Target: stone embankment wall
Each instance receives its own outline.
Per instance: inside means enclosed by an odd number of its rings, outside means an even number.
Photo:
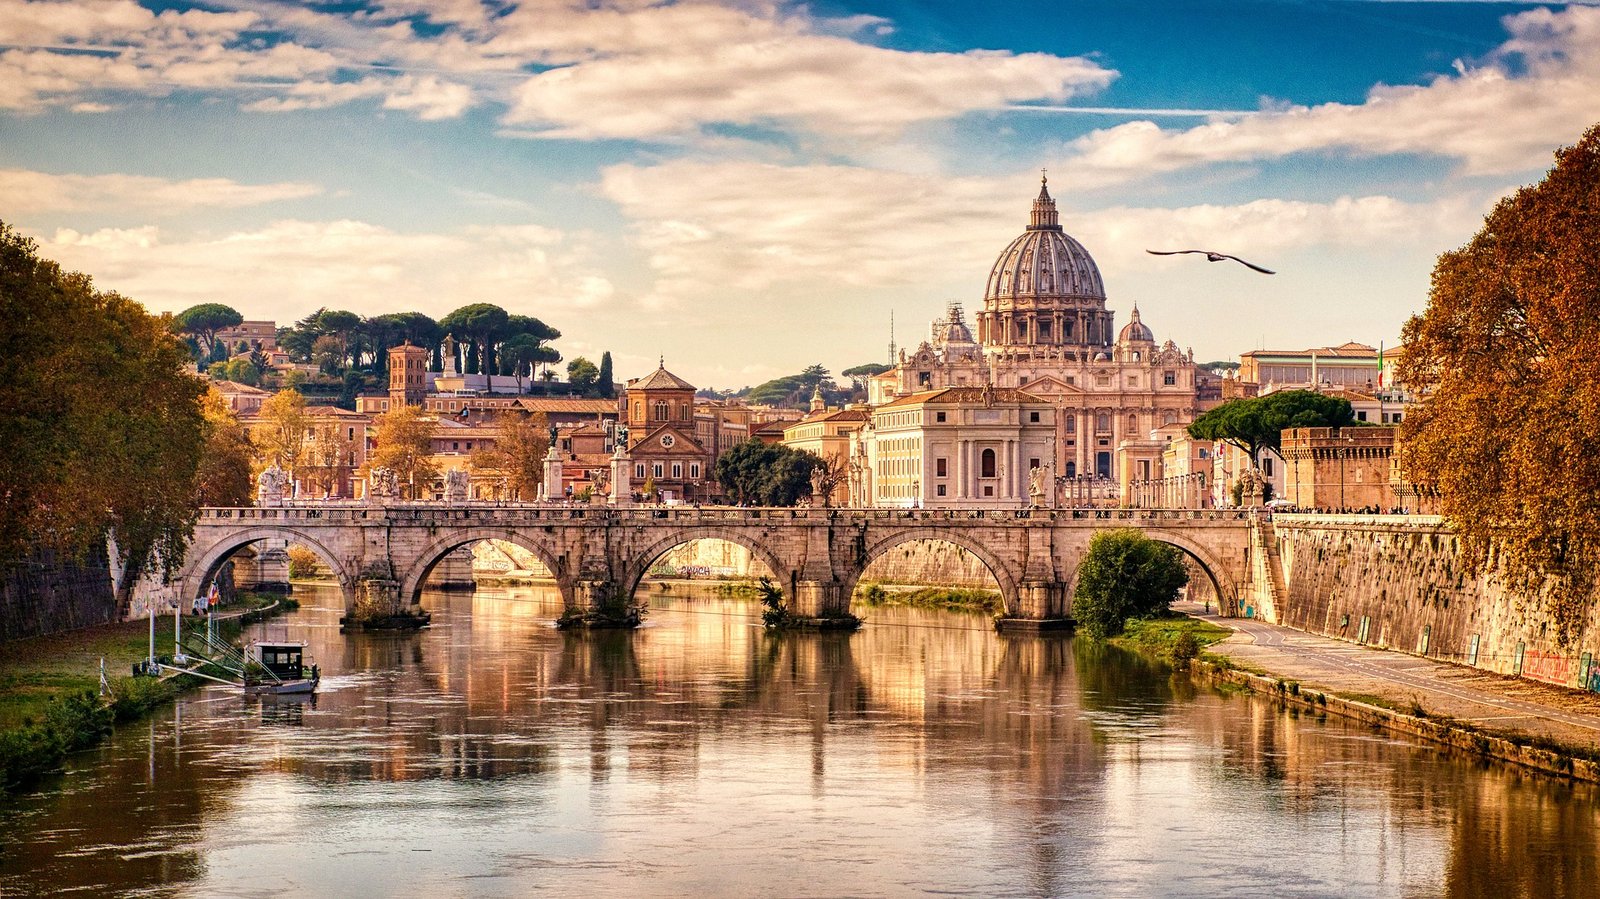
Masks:
[[[1594,612],[1572,645],[1560,645],[1556,624],[1528,598],[1512,593],[1493,572],[1468,575],[1458,555],[1458,540],[1437,517],[1281,515],[1272,523],[1283,590],[1270,617],[1279,623],[1305,631],[1569,686],[1600,690],[1600,625]]]
[[[81,560],[61,559],[46,553],[37,554],[26,561],[0,568],[0,642],[113,622],[119,617],[107,555],[102,549]]]

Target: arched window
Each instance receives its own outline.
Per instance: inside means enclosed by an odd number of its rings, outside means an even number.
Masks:
[[[659,400],[654,402],[654,420],[660,421],[664,421],[668,420],[668,405],[665,401]]]
[[[1137,422],[1137,416],[1130,414],[1127,423],[1128,429],[1131,433],[1138,430]]]
[[[1065,419],[1065,434],[1072,435],[1076,433],[1076,416],[1069,414]]]
[[[1073,460],[1066,463],[1065,470],[1065,477],[1072,478],[1076,477],[1076,464]]]
[[[1164,426],[1176,423],[1176,413],[1170,410],[1162,412],[1162,423]]]
[[[1097,416],[1097,431],[1101,433],[1109,433],[1111,430],[1111,416],[1107,413],[1099,413]]]
[[[992,478],[996,476],[996,455],[993,449],[987,448],[982,451],[981,458],[981,477],[988,478]]]

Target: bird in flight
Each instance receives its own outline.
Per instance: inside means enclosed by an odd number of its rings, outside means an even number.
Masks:
[[[1268,275],[1275,274],[1275,272],[1244,260],[1236,256],[1206,250],[1190,249],[1192,250],[1164,251],[1146,250],[1148,254],[1159,255],[1202,254],[1211,262],[1218,262],[1225,259],[1237,262],[1255,271]]]

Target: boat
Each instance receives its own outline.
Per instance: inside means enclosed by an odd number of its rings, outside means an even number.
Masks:
[[[304,665],[304,643],[289,641],[255,641],[247,647],[245,672],[243,682],[246,695],[300,695],[314,693],[320,680],[320,672],[317,665]]]

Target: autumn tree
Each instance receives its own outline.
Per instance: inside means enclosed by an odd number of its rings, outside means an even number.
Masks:
[[[496,472],[506,479],[507,499],[526,501],[536,500],[543,478],[543,462],[549,446],[547,417],[542,413],[530,415],[506,414],[498,417],[496,421],[498,432],[493,448],[474,454],[470,463],[479,471]]]
[[[812,499],[813,505],[833,506],[833,498],[839,487],[848,480],[849,472],[848,462],[840,453],[813,454],[816,461],[809,477],[813,487],[817,490]]]
[[[1073,606],[1077,627],[1092,638],[1103,639],[1121,634],[1129,618],[1146,618],[1165,613],[1189,578],[1178,549],[1147,537],[1137,529],[1123,528],[1096,532],[1091,538],[1088,550],[1079,566]]]
[[[260,424],[257,428],[255,440],[260,466],[264,468],[276,465],[292,475],[304,457],[310,420],[305,397],[296,390],[288,389],[273,395],[263,403],[258,413]]]
[[[205,424],[205,444],[196,478],[197,505],[202,506],[238,506],[250,504],[253,494],[252,463],[254,451],[247,432],[218,390],[212,386],[203,398],[201,406]]]
[[[175,334],[175,321],[153,317],[138,304],[115,293],[97,291],[88,276],[67,272],[37,254],[37,245],[0,222],[0,559],[16,559],[42,548],[75,553],[89,550],[113,532],[125,574],[118,596],[125,601],[134,578],[160,564],[169,568],[181,562],[195,514],[196,478],[206,433],[200,404],[206,385],[185,370],[192,357]]]
[[[416,406],[402,406],[376,418],[375,448],[369,458],[369,468],[385,467],[395,472],[397,481],[408,486],[409,499],[420,498],[422,489],[440,475],[431,459],[431,443],[437,422]]]
[[[1600,399],[1600,191],[1600,126],[1595,126],[1575,146],[1557,151],[1555,167],[1539,182],[1501,200],[1469,243],[1440,257],[1434,269],[1428,307],[1404,326],[1404,353],[1396,379],[1423,398],[1403,419],[1401,463],[1408,480],[1436,488],[1442,512],[1460,538],[1463,557],[1475,571],[1497,558],[1515,588],[1542,595],[1566,640],[1574,636],[1591,607],[1600,563]]]

